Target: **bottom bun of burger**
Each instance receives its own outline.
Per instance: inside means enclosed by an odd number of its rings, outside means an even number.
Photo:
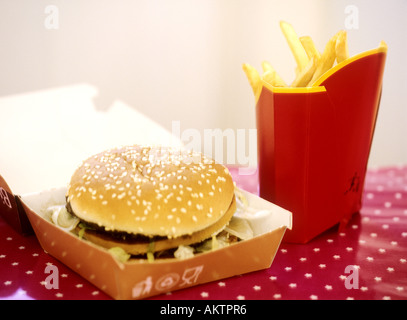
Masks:
[[[68,212],[77,217],[82,222],[75,228],[80,237],[106,248],[120,247],[129,254],[136,255],[167,250],[180,246],[198,243],[216,234],[227,226],[236,210],[233,180],[227,168],[211,159],[199,153],[170,148],[133,145],[107,150],[86,159],[76,170],[72,176],[66,196]]]

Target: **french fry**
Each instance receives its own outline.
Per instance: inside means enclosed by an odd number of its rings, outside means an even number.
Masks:
[[[332,67],[335,61],[336,57],[336,51],[335,51],[337,36],[338,38],[338,33],[337,33],[329,40],[325,47],[324,51],[321,56],[321,57],[318,62],[318,65],[312,78],[308,85],[308,86],[312,86],[318,78]]]
[[[318,59],[320,59],[320,55],[321,56],[319,51],[316,47],[311,37],[309,36],[303,36],[299,38],[301,43],[305,50],[309,59],[311,59],[314,57],[316,57]]]
[[[256,98],[260,92],[261,88],[261,80],[260,76],[258,72],[254,67],[249,64],[245,63],[244,65],[243,63],[243,69],[248,79],[254,94]]]
[[[263,61],[261,64],[262,66],[263,72],[266,72],[270,70],[273,71],[274,69],[271,64],[267,61]]]
[[[349,54],[347,38],[347,33],[345,30],[341,30],[338,34],[335,47],[337,64],[349,58]]]
[[[379,48],[383,48],[387,49],[388,47],[386,42],[382,40],[379,45]]]
[[[263,60],[262,64],[263,72],[264,72],[261,78],[265,81],[271,84],[272,86],[277,87],[284,87],[288,86],[286,84],[269,62]]]
[[[292,25],[284,21],[280,21],[280,27],[293,54],[300,72],[308,66],[309,60],[308,56],[305,50]]]
[[[291,85],[291,87],[306,87],[310,82],[317,67],[318,63],[318,58],[314,56],[309,63],[306,68],[299,73]]]

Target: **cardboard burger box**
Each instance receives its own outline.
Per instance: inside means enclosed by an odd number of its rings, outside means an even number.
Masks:
[[[292,224],[290,212],[257,196],[236,188],[237,196],[243,197],[245,205],[239,206],[236,215],[248,221],[253,232],[253,237],[222,248],[199,254],[192,257],[180,260],[175,258],[163,259],[157,259],[151,262],[145,259],[132,259],[125,262],[120,261],[105,249],[82,239],[75,235],[62,229],[50,222],[45,213],[50,206],[65,204],[66,187],[56,188],[19,196],[14,194],[0,175],[0,189],[1,193],[0,210],[1,215],[18,231],[28,233],[31,227],[44,250],[115,299],[141,299],[171,291],[185,288],[270,267],[285,233],[286,229],[291,229]]]
[[[352,215],[360,210],[362,205],[361,201],[364,182],[380,101],[382,86],[382,80],[387,51],[387,46],[380,46],[376,49],[360,53],[336,65],[321,77],[312,87],[296,88],[273,87],[263,79],[261,92],[256,103],[256,113],[258,136],[259,193],[261,197],[293,212],[293,229],[287,232],[283,241],[298,243],[306,243],[324,231],[337,224],[345,225]]]

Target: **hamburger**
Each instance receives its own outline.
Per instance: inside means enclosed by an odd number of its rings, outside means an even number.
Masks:
[[[108,249],[119,248],[130,256],[164,256],[181,248],[189,247],[194,251],[208,239],[217,240],[213,238],[224,231],[236,210],[236,202],[233,180],[227,168],[202,154],[190,151],[161,147],[132,145],[107,150],[90,157],[81,164],[72,175],[66,194],[66,209],[78,222],[73,232],[85,240]],[[237,241],[236,237],[226,234],[225,241]]]

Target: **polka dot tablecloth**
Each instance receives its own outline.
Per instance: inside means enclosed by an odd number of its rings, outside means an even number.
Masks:
[[[280,299],[309,299],[313,300],[332,299],[374,299],[395,300],[407,298],[407,166],[371,169],[367,173],[363,197],[363,207],[360,213],[354,216],[346,228],[338,233],[337,226],[325,232],[307,244],[288,244],[282,243],[270,268],[153,297],[151,299],[181,300],[186,299],[212,300],[223,299],[249,300]],[[0,299],[111,299],[106,294],[55,259],[44,252],[34,236],[24,237],[17,233],[0,218]],[[237,170],[232,168],[231,171],[238,186],[250,192],[257,193],[257,175],[239,175]],[[59,289],[47,289],[45,280],[48,275],[46,271],[48,266],[57,266],[59,273]]]

